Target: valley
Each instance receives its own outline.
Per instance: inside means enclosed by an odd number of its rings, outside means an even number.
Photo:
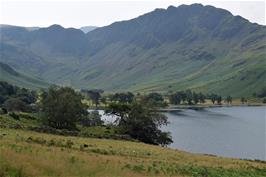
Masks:
[[[250,96],[262,88],[265,83],[266,72],[265,53],[265,38],[266,30],[265,26],[252,23],[239,16],[234,16],[228,11],[210,6],[205,6],[198,4],[184,5],[177,7],[171,6],[166,9],[158,9],[127,21],[116,22],[108,26],[100,27],[86,33],[74,28],[64,28],[59,25],[53,25],[49,27],[31,30],[21,27],[1,25],[1,56],[0,61],[20,72],[25,72],[30,75],[41,78],[47,82],[70,86],[77,88],[96,89],[102,89],[109,92],[116,91],[150,92],[157,91],[164,93],[171,91],[190,89],[197,91],[218,93],[225,96],[229,94],[238,97],[246,95]]]

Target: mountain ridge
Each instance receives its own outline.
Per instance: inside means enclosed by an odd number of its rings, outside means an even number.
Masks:
[[[190,5],[170,6],[166,9],[158,9],[130,20],[116,22],[104,27],[100,27],[85,34],[81,30],[72,28],[68,29],[58,26],[51,26],[47,28],[35,30],[30,32],[21,30],[6,34],[1,32],[5,39],[0,41],[3,46],[9,45],[17,49],[19,45],[25,56],[31,56],[32,62],[36,62],[35,58],[39,58],[37,64],[41,64],[41,68],[46,68],[42,71],[32,71],[32,73],[47,80],[64,85],[69,85],[79,88],[98,88],[110,91],[158,91],[165,92],[189,88],[206,92],[218,92],[223,95],[231,94],[236,96],[249,95],[261,88],[265,83],[260,79],[266,76],[264,67],[266,30],[265,26],[252,23],[242,17],[234,16],[228,11],[210,6],[205,6],[198,4]],[[11,55],[12,50],[5,49],[1,51],[8,64],[16,68],[15,63],[20,61],[29,62],[27,58],[16,60]],[[26,64],[20,70],[26,70],[30,66]],[[255,73],[252,80],[247,73]],[[241,87],[246,87],[245,91],[238,91]],[[52,33],[46,33],[45,29]],[[234,83],[234,87],[228,87]]]

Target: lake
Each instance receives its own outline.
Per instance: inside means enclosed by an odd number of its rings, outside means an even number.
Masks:
[[[243,106],[239,107],[230,107],[208,108],[201,110],[184,109],[180,111],[165,113],[167,116],[170,123],[161,129],[166,131],[170,131],[174,142],[169,147],[190,152],[216,155],[226,157],[266,160],[265,149],[266,133],[265,129],[266,125],[266,118],[265,113],[266,107],[260,107]]]
[[[183,109],[179,111],[164,113],[168,117],[169,123],[166,127],[162,127],[163,131],[170,131],[174,142],[169,147],[190,152],[206,154],[211,154],[226,157],[266,160],[265,147],[266,149],[266,107],[260,106],[235,106],[233,107],[226,107],[206,108],[202,110]],[[114,122],[117,118],[117,116],[105,115],[103,110],[99,110],[99,112],[102,116],[102,120],[107,124]]]

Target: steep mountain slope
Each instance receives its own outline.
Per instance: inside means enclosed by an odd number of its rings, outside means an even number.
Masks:
[[[189,6],[184,5],[176,8],[171,6],[166,10],[162,9],[157,9],[152,12],[131,20],[123,22],[118,22],[106,27],[97,29],[87,34],[91,51],[94,51],[93,55],[90,60],[90,67],[85,78],[91,84],[105,88],[125,89],[149,91],[152,90],[161,90],[161,91],[192,88],[204,91],[209,91],[218,92],[222,94],[233,94],[237,96],[244,94],[250,94],[264,84],[263,78],[266,76],[265,47],[266,32],[265,27],[256,24],[252,24],[241,17],[232,15],[227,11],[209,6],[204,6],[197,4]]]
[[[46,88],[50,85],[48,83],[40,79],[28,76],[24,74],[20,73],[19,73],[12,68],[8,65],[4,63],[0,62],[0,80],[3,81],[9,82],[9,83],[23,87],[28,88],[35,89]]]
[[[1,60],[19,71],[25,71],[58,84],[71,85],[78,88],[100,88],[109,91],[122,91],[126,90],[137,91],[160,91],[164,92],[189,88],[206,92],[214,92],[224,95],[232,95],[236,96],[249,95],[259,90],[265,85],[266,69],[266,43],[266,27],[252,23],[239,16],[234,16],[228,11],[210,6],[203,6],[199,4],[176,6],[171,6],[166,9],[158,9],[128,21],[116,22],[108,26],[95,29],[85,34],[81,30],[70,28],[66,29],[58,25],[53,25],[47,28],[42,28],[32,31],[19,27],[1,28]]]
[[[29,31],[22,27],[8,26],[4,28],[1,28],[1,38],[0,42],[1,50],[1,56],[0,61],[5,62],[19,71],[26,72],[56,83],[67,83],[64,79],[67,76],[72,74],[84,61],[82,61],[88,54],[87,45],[88,41],[84,33],[78,29],[70,28],[66,29],[58,25],[53,25],[47,28],[42,28],[33,31]]]

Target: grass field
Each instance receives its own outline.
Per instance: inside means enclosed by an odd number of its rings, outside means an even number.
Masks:
[[[157,146],[134,142],[114,140],[60,136],[40,133],[25,130],[1,128],[0,143],[0,176],[18,176],[22,177],[27,176],[85,176],[100,177],[149,176],[184,176],[203,177],[207,176],[220,177],[262,177],[266,175],[266,164],[258,161],[253,161],[241,160],[194,154]]]
[[[163,147],[150,145],[142,143],[122,140],[104,139],[105,138],[115,138],[115,129],[104,127],[94,127],[80,128],[80,136],[85,134],[91,138],[72,136],[64,136],[34,132],[29,130],[32,127],[37,127],[41,125],[37,115],[17,112],[19,119],[15,119],[8,115],[0,115],[0,177],[38,177],[51,176],[74,177],[78,176],[105,177],[124,177],[128,176],[132,177],[151,176],[180,176],[203,177],[262,177],[266,176],[266,162],[243,160],[224,158],[207,155],[194,154]]]

